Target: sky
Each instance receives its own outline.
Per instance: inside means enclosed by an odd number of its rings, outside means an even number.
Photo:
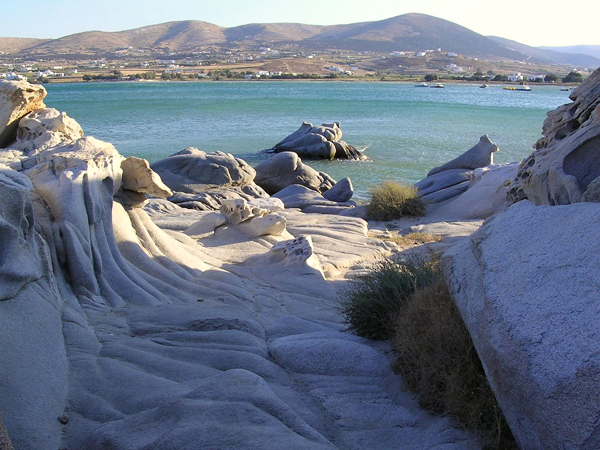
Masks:
[[[600,45],[600,34],[598,30],[598,15],[600,8],[599,0],[580,0],[572,4],[562,0],[539,0],[476,2],[472,0],[275,0],[44,0],[27,0],[27,9],[14,7],[13,0],[0,0],[0,37],[15,37],[55,38],[84,31],[118,31],[177,20],[200,20],[227,27],[253,23],[292,22],[320,25],[341,24],[380,20],[407,13],[424,13],[451,21],[484,35],[495,35],[533,46]]]

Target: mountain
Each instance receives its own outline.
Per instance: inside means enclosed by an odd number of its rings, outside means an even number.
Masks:
[[[600,59],[600,45],[577,45],[573,46],[553,47],[546,46],[538,47],[543,49],[556,51],[562,53],[575,53],[587,55]]]
[[[221,44],[227,41],[223,32],[225,28],[202,21],[183,21],[167,23],[118,32],[107,32],[97,31],[83,32],[44,42],[21,51],[25,53],[42,54],[71,54],[97,52],[109,52],[126,47],[147,48],[166,48],[172,51],[180,51],[215,44]]]
[[[0,53],[6,53],[8,54],[17,53],[23,50],[44,42],[49,41],[44,39],[24,38],[20,38],[0,37]]]
[[[431,16],[411,13],[379,21],[340,25],[321,26],[294,23],[250,24],[228,28],[201,21],[191,21],[171,22],[118,32],[89,31],[51,40],[23,40],[9,44],[9,39],[0,37],[0,52],[17,53],[21,56],[62,55],[97,55],[106,54],[131,47],[150,51],[182,53],[217,47],[225,48],[254,49],[260,46],[284,46],[293,51],[325,51],[348,50],[384,53],[395,51],[421,51],[440,48],[446,52],[454,52],[469,56],[488,59],[527,60],[539,62],[566,62],[579,65],[599,65],[600,61],[583,55],[576,56],[534,48],[500,38],[489,38],[449,21]],[[4,41],[7,50],[1,50]]]
[[[559,64],[566,64],[578,66],[595,67],[600,66],[600,59],[586,54],[581,53],[560,52],[548,47],[541,47],[537,48],[528,46],[515,41],[495,36],[487,36],[491,39],[507,47],[528,55],[536,62]],[[600,45],[598,47],[600,54]]]

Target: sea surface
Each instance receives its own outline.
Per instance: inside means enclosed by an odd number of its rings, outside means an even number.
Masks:
[[[451,160],[477,143],[481,135],[487,134],[501,149],[494,156],[497,163],[519,161],[531,153],[532,146],[541,135],[541,128],[547,112],[569,101],[568,94],[556,86],[532,86],[532,92],[505,91],[500,84],[482,90],[479,85],[447,84],[445,89],[417,88],[412,83],[310,82],[137,82],[54,84],[47,85],[46,105],[63,111],[78,121],[86,134],[111,143],[125,156],[138,156],[154,162],[190,146],[209,152],[220,151],[231,153],[254,165],[268,157],[262,150],[272,147],[306,121],[315,124],[341,122],[344,140],[358,148],[364,148],[369,161],[306,161],[315,169],[327,172],[336,179],[350,176],[358,198],[366,198],[368,189],[386,180],[415,182],[423,178],[430,169]]]

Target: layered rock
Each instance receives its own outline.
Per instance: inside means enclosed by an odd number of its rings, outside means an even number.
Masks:
[[[453,248],[445,254],[443,261],[452,295],[470,332],[491,386],[521,450],[600,448],[600,342],[598,338],[600,259],[598,228],[600,205],[585,203],[563,206],[535,206],[528,201],[521,201],[490,220],[466,242]]]
[[[332,188],[335,185],[336,181],[324,172],[318,172],[309,166],[303,163],[301,159],[296,153],[290,152],[282,152],[270,159],[261,163],[255,167],[256,174],[255,183],[264,189],[268,194],[273,195],[288,186],[295,184],[300,184],[320,193],[322,193]]]
[[[344,333],[336,311],[337,287],[323,278],[353,278],[370,260],[389,255],[390,245],[366,237],[366,223],[359,219],[281,211],[293,235],[250,238],[228,226],[217,227],[211,238],[199,242],[180,232],[175,223],[159,229],[142,208],[144,193],[163,196],[169,193],[143,161],[121,157],[110,144],[87,137],[42,150],[23,160],[19,171],[2,166],[0,181],[0,288],[3,294],[0,303],[0,408],[5,426],[17,449],[34,450],[130,448],[193,449],[277,449],[318,450],[342,448],[387,449],[399,445],[421,450],[443,446],[457,450],[477,448],[476,440],[444,418],[428,415],[398,384],[380,346]],[[191,218],[209,214],[153,200],[154,213],[183,226]],[[322,273],[311,266],[318,261]]]
[[[229,154],[221,152],[207,153],[191,147],[152,164],[152,170],[159,174],[164,183],[176,193],[169,199],[183,207],[202,210],[218,210],[223,201],[229,199],[238,199],[249,200],[268,196],[261,188],[253,182],[256,174],[255,170],[244,161]]]
[[[356,203],[351,201],[339,202],[329,200],[317,192],[302,185],[290,185],[272,196],[275,198],[280,199],[286,208],[298,208],[306,212],[333,214],[337,214],[349,208],[355,207]]]
[[[491,142],[488,136],[484,135],[480,138],[479,143],[455,159],[430,171],[427,177],[415,184],[421,197],[429,206],[428,213],[436,216],[443,217],[447,220],[464,220],[484,218],[504,209],[506,205],[507,184],[514,176],[517,164],[499,165],[493,165],[493,153],[499,150],[497,145]]]
[[[492,142],[487,135],[481,136],[478,143],[470,149],[458,157],[438,167],[433,168],[427,175],[431,176],[441,172],[453,169],[474,169],[487,166],[493,164],[493,153],[498,151],[497,145]]]
[[[331,160],[335,158],[352,159],[362,159],[363,155],[354,147],[341,140],[342,134],[340,123],[324,124],[320,126],[314,126],[307,122],[303,122],[300,128],[274,146],[273,151],[278,153],[290,151],[295,153],[304,158],[313,159],[327,159]]]
[[[41,85],[34,85],[24,82],[12,82],[0,80],[0,148],[5,148],[16,139],[17,130],[20,119],[31,112],[45,107],[43,100],[46,95],[46,91]]]
[[[600,197],[600,116],[600,69],[597,69],[585,82],[571,92],[570,97],[574,103],[564,105],[549,113],[543,125],[543,136],[535,145],[536,150],[519,165],[518,173],[511,184],[508,197],[510,204],[526,199],[536,204],[561,205],[585,201],[598,201]]]

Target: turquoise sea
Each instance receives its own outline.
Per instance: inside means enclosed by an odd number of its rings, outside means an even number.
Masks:
[[[567,94],[557,86],[532,86],[532,92],[504,91],[500,85],[481,90],[478,85],[447,84],[445,89],[417,88],[408,83],[312,82],[168,82],[49,84],[46,105],[65,112],[80,123],[86,134],[112,143],[125,156],[135,155],[155,162],[191,145],[205,151],[225,151],[242,158],[254,165],[267,157],[261,150],[270,148],[306,121],[316,124],[340,121],[344,140],[358,148],[365,148],[369,161],[308,161],[310,165],[336,178],[351,177],[359,198],[365,198],[368,188],[385,180],[419,181],[432,168],[459,155],[477,143],[481,135],[488,134],[501,150],[495,154],[495,162],[502,163],[520,160],[532,152],[532,146],[541,135],[541,127],[548,111],[570,101]]]

